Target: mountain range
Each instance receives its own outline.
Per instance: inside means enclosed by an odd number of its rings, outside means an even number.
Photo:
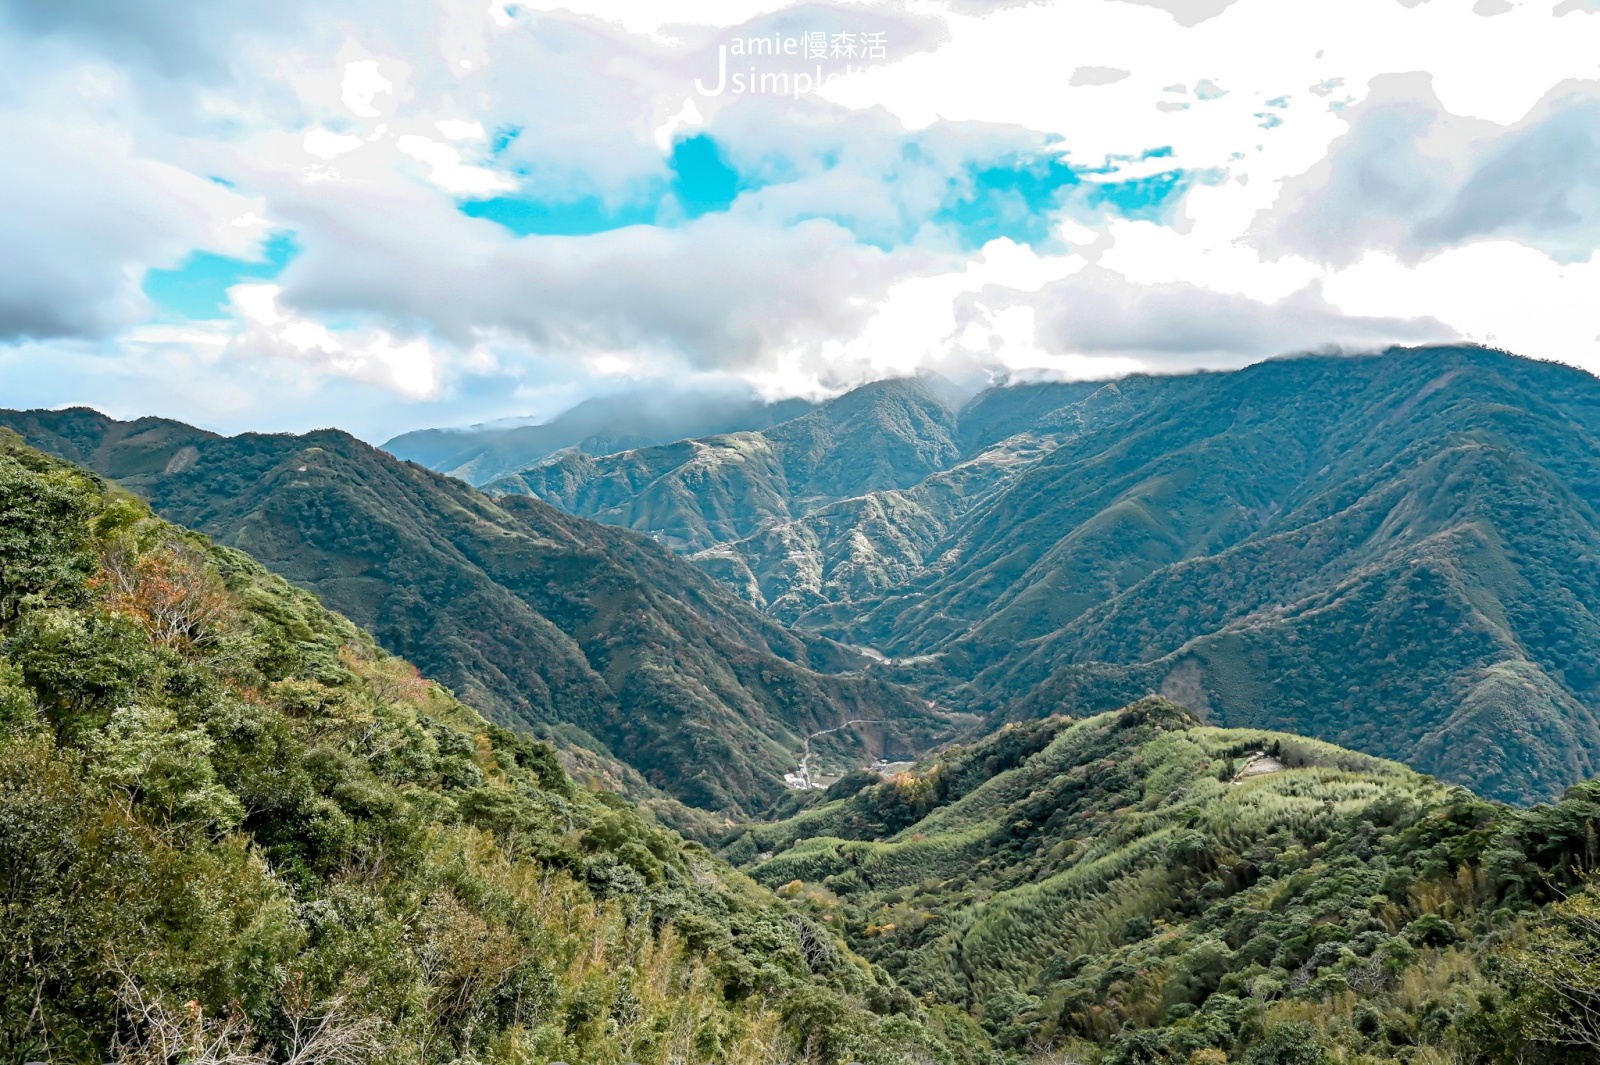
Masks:
[[[549,420],[533,424],[491,424],[458,429],[427,429],[404,433],[382,444],[383,451],[478,485],[534,465],[565,449],[596,456],[696,436],[765,428],[799,416],[814,406],[801,398],[769,402],[741,390],[670,389],[666,391],[630,392],[588,399]]]
[[[1007,720],[1064,710],[1098,712],[1158,690],[1220,724],[1290,729],[1391,758],[1511,801],[1534,801],[1597,772],[1600,747],[1600,382],[1584,371],[1467,346],[1279,359],[1232,372],[992,388],[957,408],[919,380],[869,384],[783,425],[599,455],[571,452],[485,486],[503,497],[527,493],[576,514],[629,527],[675,548],[774,619],[875,651],[946,704]]]
[[[597,773],[631,795],[739,817],[775,808],[814,738],[825,779],[877,757],[912,758],[953,735],[1052,713],[1099,713],[1158,691],[1219,726],[1283,729],[1379,755],[1513,803],[1555,797],[1600,766],[1600,381],[1579,370],[1480,348],[1438,347],[1274,360],[1235,372],[993,387],[963,403],[933,378],[871,383],[777,425],[595,455],[571,448],[475,489],[334,432],[225,438],[155,418],[122,424],[85,410],[0,414],[31,443],[118,481],[169,517],[242,549],[309,589],[495,718],[562,742],[575,771]]]
[[[950,723],[911,691],[863,671],[869,660],[832,640],[783,628],[647,538],[567,515],[527,497],[493,500],[457,480],[404,463],[341,432],[223,437],[159,418],[120,423],[91,411],[0,413],[0,421],[40,448],[87,467],[147,499],[161,515],[244,551],[324,600],[497,721],[555,739],[622,790],[641,798],[661,792],[697,809],[741,815],[767,808],[788,793],[782,774],[796,767],[818,731],[816,766],[861,764],[881,755],[909,757],[950,733]]]
[[[369,1063],[703,1061],[748,1065],[806,1057],[900,1065],[949,1057],[939,1020],[818,924],[613,795],[576,786],[549,745],[494,725],[376,645],[369,635],[245,555],[158,519],[142,504],[83,470],[33,452],[0,429],[0,906],[0,1061],[133,1065],[365,1065]]]
[[[336,432],[225,437],[157,418],[123,423],[84,409],[0,413],[0,904],[0,1056],[75,1061],[539,1062],[1205,1065],[1577,1065],[1599,1044],[1600,786],[1584,781],[1593,758],[1597,383],[1585,374],[1478,348],[1278,361],[1235,373],[998,388],[961,403],[931,380],[877,383],[771,427],[602,455],[552,454],[491,495]],[[628,530],[563,511],[526,493],[558,467],[616,522],[644,496]],[[786,788],[781,775],[799,764],[824,769],[825,790]]]

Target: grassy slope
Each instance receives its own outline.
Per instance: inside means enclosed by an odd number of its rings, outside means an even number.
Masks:
[[[615,798],[574,787],[549,746],[498,728],[377,646],[367,634],[242,554],[155,519],[143,505],[0,435],[0,537],[8,551],[0,579],[0,1005],[0,1059],[75,1062],[169,1061],[159,1044],[188,1048],[170,1060],[303,1061],[374,1062],[774,1062],[806,1057],[891,1062],[950,1059],[914,1003],[812,921]]]
[[[1312,1019],[1345,1061],[1389,1060],[1428,1044],[1446,1061],[1474,1060],[1472,1042],[1496,1007],[1496,993],[1480,970],[1497,943],[1516,938],[1517,916],[1566,893],[1597,858],[1600,788],[1585,784],[1560,805],[1519,813],[1389,763],[1310,739],[1261,731],[1205,727],[1183,708],[1154,697],[1119,711],[1079,721],[1051,718],[1014,725],[970,747],[951,749],[915,771],[743,834],[727,850],[761,881],[803,902],[911,990],[981,1011],[996,1041],[1014,1048],[1079,1040],[1110,1049],[1115,1061],[1180,1061],[1206,1047],[1238,1054],[1276,1020]],[[1257,749],[1275,753],[1285,770],[1233,780]],[[1352,1026],[1358,1004],[1377,1020],[1364,1031]]]
[[[862,760],[883,750],[895,754],[925,745],[943,726],[905,691],[859,674],[834,672],[857,664],[849,653],[825,640],[791,634],[661,548],[631,534],[571,517],[528,498],[494,501],[457,481],[397,461],[341,433],[220,438],[165,420],[118,423],[87,411],[10,413],[4,419],[38,446],[91,466],[149,499],[162,514],[250,553],[290,580],[314,590],[376,637],[503,723],[516,724],[613,756],[677,799],[710,811],[763,809],[785,793],[780,774],[794,765],[803,735],[851,719],[884,720],[884,725],[843,731],[830,737],[832,756]]]

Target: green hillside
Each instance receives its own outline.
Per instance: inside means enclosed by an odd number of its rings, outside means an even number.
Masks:
[[[398,461],[340,432],[224,438],[156,418],[122,424],[86,410],[0,414],[33,445],[85,465],[143,496],[164,516],[246,552],[369,630],[388,651],[404,656],[501,724],[527,728],[570,749],[596,751],[593,767],[635,797],[659,790],[692,807],[735,814],[765,809],[787,793],[781,774],[796,767],[807,735],[853,720],[872,722],[818,739],[822,767],[862,764],[881,754],[908,756],[949,732],[919,697],[858,670],[864,659],[824,639],[790,633],[660,547],[630,533],[578,519],[527,498],[491,499],[455,480]]]
[[[1549,1020],[1538,961],[1563,942],[1591,960],[1600,952],[1600,924],[1583,925],[1600,900],[1582,892],[1583,876],[1600,858],[1600,784],[1581,784],[1559,804],[1518,812],[1392,764],[1309,739],[1279,733],[1208,727],[1176,704],[1152,697],[1116,712],[1076,721],[1058,716],[1014,725],[888,781],[842,780],[827,801],[785,822],[751,828],[725,850],[758,878],[833,927],[912,992],[971,1012],[999,1047],[1078,1062],[1527,1062],[1592,1060],[1535,1036]],[[1591,969],[1575,1002],[1596,1004],[1600,972]],[[1588,928],[1571,941],[1564,922]],[[1539,908],[1572,895],[1554,914]]]
[[[1510,801],[1533,802],[1600,771],[1600,460],[1600,381],[1582,371],[1477,348],[1422,348],[1361,357],[1305,357],[1266,362],[1236,372],[1128,378],[1100,385],[1027,385],[992,389],[946,417],[892,422],[915,440],[899,450],[938,465],[914,481],[918,465],[904,461],[892,477],[802,499],[747,436],[693,441],[600,459],[570,456],[525,486],[566,509],[655,532],[773,618],[893,657],[905,679],[929,685],[941,703],[1012,719],[1059,710],[1101,711],[1158,690],[1221,724],[1289,729],[1395,759]],[[838,435],[832,462],[872,452],[871,445]],[[873,405],[855,392],[790,425],[824,417],[835,404]]]
[[[990,390],[960,412],[957,443],[964,449],[961,460],[905,489],[887,489],[826,503],[793,518],[765,520],[748,536],[692,553],[689,558],[774,617],[796,627],[835,632],[856,640],[856,620],[881,602],[919,584],[944,564],[949,541],[971,521],[979,521],[1018,476],[1089,424],[1117,416],[1124,407],[1116,391],[1094,384],[1060,384]]]
[[[575,787],[550,746],[492,725],[343,619],[245,556],[155,518],[142,503],[0,434],[0,1061],[69,1063],[543,1063],[860,1061],[887,1065],[954,1061],[922,1007],[814,922],[615,797]]]
[[[983,527],[968,526],[958,563],[910,602],[884,607],[858,627],[891,653],[939,651],[981,704],[1036,714],[1064,704],[1103,710],[1157,689],[1226,724],[1250,724],[1311,734],[1393,758],[1507,800],[1530,802],[1597,773],[1600,698],[1600,534],[1600,382],[1580,371],[1474,350],[1434,350],[1354,361],[1298,360],[1188,381],[1193,395],[1143,403],[1137,420],[1071,441],[1018,479]]]
[[[1205,725],[1187,709],[1155,696],[1086,720],[1051,715],[1018,722],[889,778],[851,772],[786,820],[738,828],[717,857],[617,796],[575,784],[553,746],[492,724],[313,597],[239,552],[156,518],[142,502],[0,432],[0,947],[0,1060],[100,1063],[458,1063],[921,1065],[1380,1065],[1577,1065],[1600,1043],[1600,888],[1585,879],[1600,861],[1600,784],[1577,785],[1557,804],[1518,811],[1373,757],[1291,734]]]
[[[489,492],[532,495],[570,512],[646,533],[679,550],[697,550],[749,535],[768,520],[796,517],[833,501],[881,489],[907,487],[950,464],[959,454],[953,410],[926,381],[898,380],[866,385],[803,416],[762,431],[730,434],[601,456],[575,452],[485,485]]]

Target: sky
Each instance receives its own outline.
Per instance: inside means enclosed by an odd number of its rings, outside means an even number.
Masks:
[[[165,415],[223,432],[344,428],[376,443],[410,429],[552,415],[587,397],[626,390],[750,387],[769,397],[822,397],[873,379],[929,371],[977,383],[1235,367],[1294,352],[1466,340],[1600,370],[1600,0],[1061,0],[1045,3],[962,0],[786,4],[762,0],[529,0],[287,0],[258,4],[152,0],[0,0],[0,406],[93,406],[115,416]]]

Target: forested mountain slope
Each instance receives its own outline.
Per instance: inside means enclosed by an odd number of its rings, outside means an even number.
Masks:
[[[878,1065],[956,1061],[940,1040],[946,1024],[841,945],[833,933],[615,798],[574,787],[550,746],[495,726],[379,648],[368,635],[248,558],[153,517],[145,505],[0,433],[0,955],[0,1061],[358,1065],[548,1062],[741,1063],[861,1061]],[[951,1014],[965,1048],[987,1049]]]
[[[1548,797],[1600,768],[1600,381],[1580,370],[1476,348],[1421,348],[1360,357],[1305,357],[1268,362],[1235,372],[1128,378],[1100,385],[1028,385],[991,390],[950,414],[896,422],[937,469],[856,495],[796,507],[794,497],[730,491],[732,460],[718,459],[717,477],[651,465],[660,448],[595,460],[593,472],[542,491],[561,505],[638,528],[657,521],[693,559],[774,617],[891,655],[953,704],[1014,717],[1063,709],[1104,710],[1158,689],[1222,723],[1283,727],[1393,758],[1512,801]],[[673,445],[684,452],[722,454],[733,444],[712,440]],[[549,467],[578,473],[580,459]]]
[[[847,777],[821,804],[785,822],[751,828],[725,852],[849,940],[914,993],[968,1008],[1002,1049],[1066,1051],[1056,1060],[1134,1063],[1531,1062],[1588,1060],[1581,1011],[1600,1002],[1600,970],[1580,969],[1600,955],[1600,899],[1582,887],[1600,855],[1600,784],[1580,784],[1561,803],[1519,812],[1365,755],[1288,734],[1204,726],[1187,710],[1154,696],[1113,713],[1080,720],[1049,718],[1013,725],[968,748],[954,748],[891,781]]]
[[[0,413],[0,418],[37,446],[92,468],[148,499],[161,514],[247,552],[370,630],[387,650],[413,659],[423,670],[499,720],[618,758],[672,796],[700,808],[737,813],[763,809],[785,793],[782,774],[796,765],[806,735],[852,720],[872,722],[821,738],[818,751],[862,764],[878,754],[907,755],[947,730],[917,696],[851,669],[862,660],[826,639],[793,635],[663,549],[628,532],[577,519],[528,498],[492,500],[460,482],[404,463],[339,432],[223,438],[165,420],[118,423],[90,411]]]
[[[1357,360],[1294,360],[1186,382],[1193,394],[1145,400],[1126,426],[1077,437],[1021,476],[983,524],[968,524],[943,570],[904,602],[885,603],[855,629],[895,653],[942,653],[946,670],[966,681],[983,704],[1045,714],[1064,704],[1103,710],[1152,689],[1167,691],[1222,723],[1266,726],[1310,734],[1393,758],[1508,800],[1532,801],[1595,774],[1600,748],[1600,382],[1580,371],[1473,350],[1433,350]]]
[[[697,550],[748,535],[768,521],[801,515],[829,502],[884,488],[907,487],[952,463],[959,454],[954,412],[926,381],[894,380],[864,386],[801,417],[759,432],[735,433],[600,456],[572,453],[486,485],[490,492],[534,495],[567,511],[647,533],[680,550]]]
[[[495,726],[250,557],[155,518],[143,503],[0,432],[0,930],[0,1057],[65,1062],[521,1063],[1019,1065],[1028,1058],[1100,1065],[1380,1065],[1578,1065],[1600,1045],[1600,890],[1585,878],[1600,860],[1600,786],[1578,785],[1559,804],[1517,811],[1371,757],[1292,735],[1205,726],[1184,707],[1153,697],[1096,718],[1022,721],[887,780],[858,771],[789,821],[744,828],[724,850],[757,884],[608,795],[575,787],[551,746]]]

